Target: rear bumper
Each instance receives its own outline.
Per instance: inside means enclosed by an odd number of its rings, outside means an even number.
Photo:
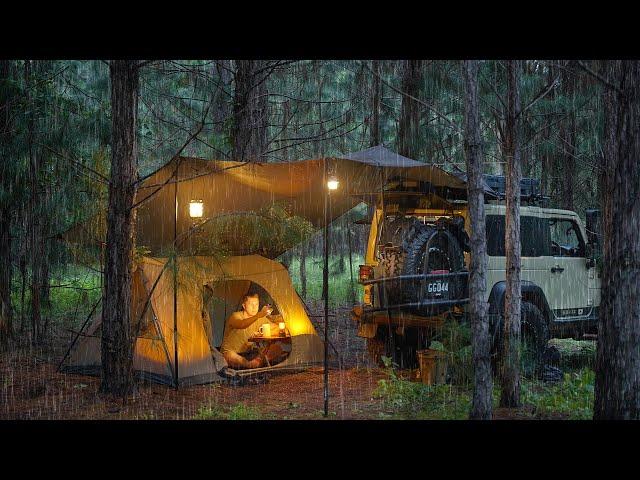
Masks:
[[[425,317],[438,315],[456,306],[461,306],[468,303],[468,271],[460,271],[460,272],[417,275],[404,275],[380,278],[363,281],[362,284],[372,289],[373,305],[364,308],[363,314],[374,314],[378,312],[386,312],[389,316],[401,313],[409,313]]]

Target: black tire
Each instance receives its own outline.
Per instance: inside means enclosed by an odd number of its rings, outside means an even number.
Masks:
[[[464,257],[462,249],[455,237],[448,231],[429,226],[425,226],[410,242],[405,259],[403,274],[408,275],[414,275],[426,273],[436,270],[447,270],[451,272],[461,271],[464,267]],[[423,301],[428,289],[424,281],[419,283],[413,283],[410,288],[405,288],[403,294],[403,302],[410,303]],[[421,308],[413,309],[415,313],[419,314],[423,313]]]
[[[408,246],[412,244],[414,238],[427,227],[419,220],[414,217],[401,217],[390,223],[385,230],[382,241],[386,245],[391,245],[391,248],[386,248],[380,253],[379,260],[379,264],[383,270],[383,274],[385,278],[399,276],[405,271],[405,261]],[[391,304],[395,304],[402,303],[404,298],[402,291],[402,284],[389,284],[385,286],[387,294],[387,301]]]
[[[462,250],[455,237],[445,230],[437,230],[435,227],[425,226],[423,230],[410,241],[410,245],[407,249],[406,259],[404,266],[404,273],[408,275],[425,273],[425,271],[447,269],[452,272],[461,271],[464,267],[464,258]],[[428,257],[426,252],[427,244],[429,244],[430,250]]]
[[[520,372],[523,377],[536,377],[541,375],[545,361],[545,354],[549,337],[549,329],[545,317],[537,306],[529,302],[523,301],[521,304],[521,357]],[[503,327],[504,319],[502,315],[493,328],[495,329],[492,336],[494,340],[492,347],[492,356],[496,361],[500,359],[502,349]],[[497,370],[497,361],[494,366]]]

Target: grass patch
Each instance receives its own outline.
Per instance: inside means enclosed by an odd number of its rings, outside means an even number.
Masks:
[[[595,372],[588,368],[584,368],[577,371],[564,373],[564,381],[558,384],[543,384],[538,382],[524,381],[522,385],[522,403],[527,404],[535,405],[537,416],[565,415],[570,419],[592,419],[593,413]]]
[[[218,405],[212,405],[201,407],[193,418],[197,420],[255,420],[272,419],[273,415],[265,415],[256,407],[249,406],[243,403],[238,403],[226,410]]]
[[[374,398],[382,399],[382,404],[387,412],[382,412],[379,418],[424,419],[438,419],[447,420],[468,418],[470,403],[470,392],[466,389],[448,384],[440,385],[426,385],[421,383],[413,382],[399,378],[393,369],[387,366],[386,371],[388,379],[379,380],[378,385],[374,391]]]

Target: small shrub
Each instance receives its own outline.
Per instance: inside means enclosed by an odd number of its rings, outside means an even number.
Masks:
[[[392,411],[400,418],[419,419],[464,419],[468,417],[470,398],[468,392],[450,385],[434,385],[430,386],[401,379],[390,366],[389,358],[383,357],[386,367],[386,372],[389,378],[380,380],[377,387],[374,391],[374,397],[381,399],[385,408]],[[380,418],[388,418],[386,412]]]
[[[522,395],[522,401],[535,406],[537,415],[547,416],[551,414],[565,414],[570,419],[592,419],[593,413],[595,372],[588,368],[584,368],[576,372],[564,373],[564,382],[554,385],[548,385],[535,382],[523,382]]]
[[[199,420],[219,420],[226,419],[226,415],[220,406],[216,405],[212,405],[207,407],[201,407],[198,411],[194,417],[194,419]]]

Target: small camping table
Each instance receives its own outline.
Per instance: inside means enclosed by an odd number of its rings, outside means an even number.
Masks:
[[[256,344],[256,345],[261,356],[264,357],[268,367],[272,367],[265,353],[269,346],[274,343],[283,341],[291,339],[291,335],[287,332],[285,336],[277,335],[265,336],[257,334],[252,336],[247,340],[250,342]]]

